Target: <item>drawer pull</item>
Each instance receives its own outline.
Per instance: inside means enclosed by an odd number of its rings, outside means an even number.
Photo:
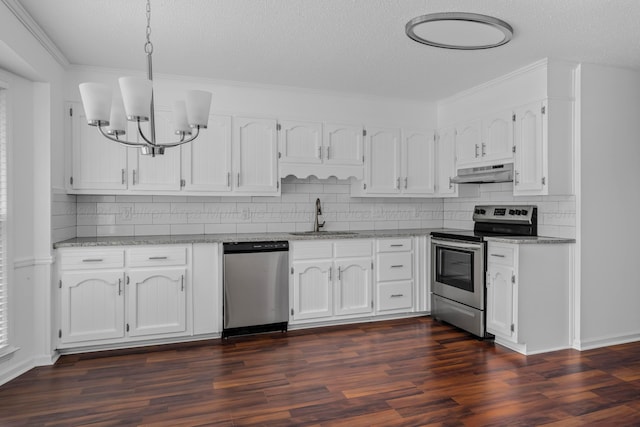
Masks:
[[[404,266],[402,265],[392,265],[389,267],[394,268],[401,268]]]
[[[165,256],[153,256],[148,258],[150,260],[165,260],[169,257]]]
[[[88,259],[83,259],[82,262],[102,262],[105,260],[101,258],[90,258]]]
[[[505,255],[499,254],[491,254],[492,257],[505,258]]]
[[[403,294],[394,294],[390,295],[391,298],[395,298],[402,297],[405,295]]]
[[[391,244],[390,247],[402,247],[405,245],[403,244]]]

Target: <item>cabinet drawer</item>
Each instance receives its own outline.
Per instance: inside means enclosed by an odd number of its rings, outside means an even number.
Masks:
[[[102,269],[113,268],[122,268],[124,265],[124,249],[85,249],[76,249],[59,251],[59,256],[61,269],[68,270]]]
[[[382,283],[377,285],[377,297],[378,311],[401,310],[403,309],[409,312],[412,308],[412,292],[413,286],[411,281],[404,282]]]
[[[372,240],[347,240],[349,239],[335,242],[335,258],[356,257],[368,257],[372,256],[373,249]]]
[[[332,250],[332,243],[327,241],[301,241],[296,241],[291,243],[292,259],[296,260],[311,259],[321,259],[332,258],[333,255]]]
[[[382,253],[377,255],[377,280],[380,281],[403,280],[413,279],[413,260],[411,252],[400,252],[398,253]]]
[[[178,265],[185,265],[187,262],[187,248],[183,246],[173,247],[175,246],[164,246],[160,247],[151,247],[132,248],[127,251],[127,259],[129,267],[167,266]]]
[[[377,252],[389,252],[408,251],[412,250],[412,238],[399,238],[397,239],[381,239],[377,240]]]
[[[489,245],[488,248],[487,260],[488,264],[497,264],[509,266],[513,266],[514,260],[514,249],[509,247],[503,246],[499,246]]]

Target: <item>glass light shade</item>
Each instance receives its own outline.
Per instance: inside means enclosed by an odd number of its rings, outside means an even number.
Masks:
[[[173,115],[174,127],[176,132],[185,132],[187,133],[192,132],[188,122],[187,115],[186,105],[185,101],[175,101],[173,104]]]
[[[80,92],[87,120],[91,124],[95,125],[97,121],[106,123],[109,119],[112,99],[111,88],[105,84],[95,83],[81,83],[79,87]]]
[[[110,122],[108,129],[110,131],[120,132],[125,133],[127,127],[126,118],[123,102],[120,97],[115,97],[113,100],[111,110],[109,122]]]
[[[146,78],[134,77],[120,77],[119,82],[127,118],[132,121],[138,118],[145,121],[149,119],[150,115],[152,92],[152,82]]]
[[[211,103],[212,94],[209,92],[197,90],[191,90],[186,92],[186,106],[188,122],[192,127],[197,126],[206,127],[208,122],[209,114]]]

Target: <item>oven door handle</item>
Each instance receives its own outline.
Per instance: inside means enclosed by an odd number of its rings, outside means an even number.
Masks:
[[[432,238],[431,240],[432,244],[449,247],[473,250],[481,250],[483,245],[482,243],[468,243],[450,240],[440,239],[436,239]]]

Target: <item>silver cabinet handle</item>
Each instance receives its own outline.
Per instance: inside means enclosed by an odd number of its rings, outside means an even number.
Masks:
[[[121,295],[122,291],[122,280],[120,277],[118,280],[118,295]]]
[[[319,146],[318,149],[318,158],[321,159],[322,159],[322,146]]]
[[[231,177],[231,172],[227,172],[227,187],[231,187],[231,181],[230,183]]]
[[[486,144],[484,143],[482,143],[482,147],[481,154],[483,157],[486,155]]]
[[[165,260],[169,257],[165,256],[153,256],[148,258],[150,260]]]
[[[514,176],[515,180],[514,184],[516,185],[519,185],[519,177],[520,173],[518,171],[514,171]]]
[[[181,290],[183,293],[184,289],[184,275],[181,275]]]
[[[404,180],[404,189],[407,189],[408,187],[408,177],[405,177]]]
[[[479,156],[479,145],[477,144],[475,144],[475,158],[478,158]]]
[[[402,247],[405,245],[401,244],[391,244],[390,247]]]
[[[329,270],[329,282],[333,281],[332,280],[332,267],[330,267]]]
[[[137,173],[135,168],[133,171],[133,185],[136,185],[137,183],[136,177]]]
[[[505,258],[505,255],[499,254],[490,254],[490,256],[495,257],[501,258]]]
[[[240,174],[238,171],[237,176],[237,181],[236,186],[239,187],[240,185]]]
[[[123,168],[121,171],[121,183],[124,185],[126,181],[126,170]]]
[[[400,177],[398,177],[396,183],[396,189],[400,189]]]
[[[341,267],[338,267],[338,280],[341,281]]]
[[[453,188],[452,177],[449,177],[449,189],[452,189]]]
[[[405,296],[402,294],[393,294],[389,296],[392,298],[396,298]]]
[[[101,262],[105,260],[101,258],[90,258],[88,259],[83,259],[82,262],[89,262],[87,263],[96,262]]]
[[[326,158],[327,160],[330,159],[330,149],[329,145],[326,149]]]
[[[404,266],[402,265],[391,265],[390,268],[401,268]]]

